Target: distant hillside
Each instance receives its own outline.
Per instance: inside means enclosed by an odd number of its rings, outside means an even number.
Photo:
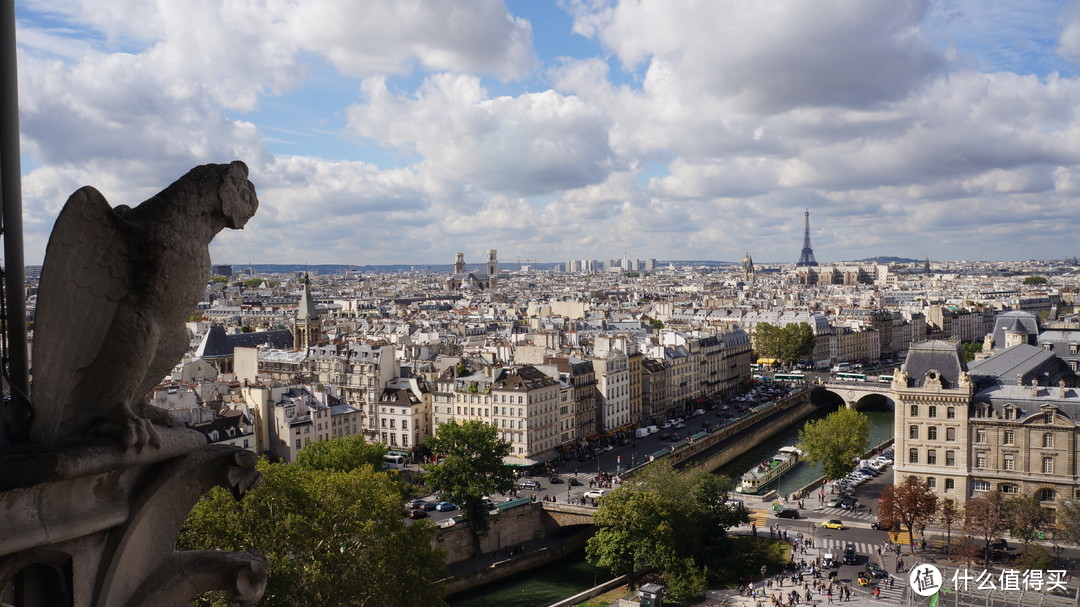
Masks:
[[[879,256],[875,257],[855,260],[856,263],[877,264],[902,263],[921,263],[926,260],[918,259],[904,258],[889,256]]]

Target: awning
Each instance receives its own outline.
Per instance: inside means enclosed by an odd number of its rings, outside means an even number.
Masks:
[[[779,360],[772,358],[760,358],[757,360],[757,364],[761,364],[770,365],[776,364]]]
[[[585,437],[585,440],[589,441],[593,441],[597,440],[602,436],[600,433],[596,433]]]
[[[503,460],[504,464],[517,467],[527,467],[548,462],[557,457],[557,454],[550,452],[546,452],[535,455],[537,456],[528,458],[507,456]]]

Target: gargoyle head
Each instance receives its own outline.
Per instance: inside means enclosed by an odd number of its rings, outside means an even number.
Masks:
[[[248,170],[245,164],[240,161],[233,161],[229,166],[224,176],[219,191],[222,209],[227,221],[227,227],[234,229],[241,229],[257,210],[258,202],[254,186],[247,178]]]

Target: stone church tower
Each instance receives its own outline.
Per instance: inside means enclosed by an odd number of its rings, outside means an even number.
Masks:
[[[453,272],[455,274],[463,274],[465,271],[465,266],[464,253],[458,252],[460,253],[456,253]]]
[[[305,274],[302,293],[295,318],[292,322],[292,331],[294,338],[294,348],[305,350],[319,341],[320,333],[320,318],[309,287],[310,283],[309,278]]]
[[[754,284],[756,279],[756,274],[753,262],[748,250],[747,251],[742,263],[743,279],[745,283]]]
[[[497,258],[497,253],[495,249],[489,249],[487,252],[487,272],[490,286],[495,286],[499,270],[499,266]]]

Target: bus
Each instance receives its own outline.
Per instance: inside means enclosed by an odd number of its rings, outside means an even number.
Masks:
[[[751,363],[750,368],[752,372],[759,372],[761,369],[761,365],[756,363]]]
[[[836,380],[847,381],[865,382],[867,378],[865,374],[857,373],[845,372],[836,373]]]
[[[399,454],[393,454],[389,453],[384,456],[384,461],[383,468],[397,470],[402,469],[406,463],[406,458]]]
[[[801,373],[777,373],[772,377],[776,381],[792,381],[797,382],[805,380],[805,375]]]
[[[890,375],[879,375],[878,378],[878,382],[881,383],[891,383],[894,376]]]

